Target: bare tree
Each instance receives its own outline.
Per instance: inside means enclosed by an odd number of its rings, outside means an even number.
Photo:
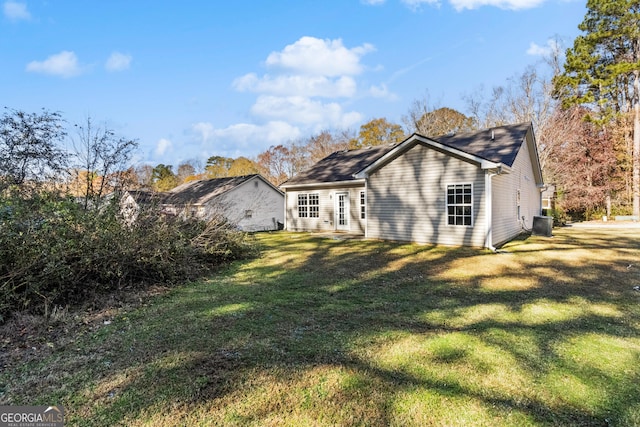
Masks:
[[[196,169],[190,161],[182,163],[178,165],[177,173],[176,176],[179,183],[184,183],[190,176],[194,176],[196,173]]]
[[[345,137],[345,134],[335,134],[328,130],[323,130],[318,134],[310,137],[304,145],[304,150],[306,151],[309,165],[314,164],[320,160],[337,151],[346,149],[349,145],[349,140],[352,138]]]
[[[105,126],[94,126],[92,119],[88,117],[85,125],[75,125],[78,137],[73,140],[77,165],[76,171],[86,171],[83,188],[84,207],[89,209],[90,205],[98,207],[102,198],[108,190],[112,191],[120,188],[121,174],[125,169],[133,153],[138,146],[137,141],[116,136],[114,132]]]
[[[28,182],[33,186],[58,179],[67,168],[68,154],[62,147],[62,143],[66,135],[60,113],[44,110],[40,113],[27,113],[5,107],[6,111],[0,119],[0,192],[11,186],[24,188],[24,184]]]
[[[144,165],[140,165],[135,168],[135,173],[137,177],[137,183],[138,187],[149,189],[153,187],[153,171],[154,167],[145,163]]]
[[[432,101],[429,91],[427,89],[422,98],[417,98],[414,100],[409,108],[408,113],[402,117],[402,121],[405,127],[406,133],[410,134],[415,132],[423,134],[420,128],[420,123],[424,115],[432,112],[441,107],[440,101]]]
[[[485,128],[514,123],[532,122],[537,138],[537,146],[542,166],[544,171],[548,156],[547,147],[556,144],[555,139],[560,137],[554,131],[557,126],[556,113],[560,105],[553,97],[553,91],[552,76],[546,76],[542,71],[543,62],[535,66],[528,66],[524,72],[509,79],[506,85],[493,88],[489,97],[484,97],[482,88],[473,94],[465,97],[468,108],[475,123],[478,128]],[[546,63],[554,64],[554,60],[550,60]]]
[[[576,107],[569,109],[558,109],[547,127],[554,136],[546,148],[548,154],[546,166],[546,178],[557,184],[562,196],[560,202],[563,209],[583,214],[588,217],[590,213],[602,208],[610,215],[610,196],[623,186],[622,180],[616,179],[617,173],[614,136],[597,124],[583,120],[585,113],[583,108]]]
[[[256,164],[257,163],[259,170],[268,180],[276,185],[278,185],[285,181],[297,172],[293,161],[292,160],[291,149],[284,145],[270,146],[269,149],[258,155]]]

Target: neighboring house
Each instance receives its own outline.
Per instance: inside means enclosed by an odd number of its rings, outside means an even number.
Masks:
[[[142,208],[146,206],[150,206],[154,204],[161,206],[164,197],[164,193],[157,193],[150,190],[126,190],[120,199],[120,212],[129,225],[134,222],[138,217]],[[109,197],[113,197],[114,192],[107,196]]]
[[[126,192],[121,203],[121,208],[136,215],[141,205],[157,202],[165,214],[208,220],[219,215],[224,217],[239,228],[246,231],[257,231],[276,230],[282,227],[284,223],[284,194],[260,175],[255,174],[245,176],[199,180],[186,183],[174,188],[170,192],[156,193],[140,190]]]
[[[547,185],[545,190],[542,193],[542,209],[550,214],[552,212],[556,209],[557,194],[555,185]]]
[[[493,248],[513,238],[533,225],[533,217],[541,214],[541,194],[543,182],[533,129],[530,123],[497,127],[476,132],[431,138],[415,134],[399,144],[333,153],[304,172],[280,185],[285,192],[285,224],[289,231],[341,231],[363,235],[369,238],[426,243],[473,246]]]

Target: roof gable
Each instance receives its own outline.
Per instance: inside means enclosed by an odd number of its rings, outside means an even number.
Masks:
[[[184,204],[192,204],[199,205],[207,202],[214,198],[226,193],[252,179],[260,176],[256,174],[243,176],[219,178],[193,181],[186,183],[180,185],[167,192],[163,203],[179,205]]]
[[[531,123],[515,124],[486,129],[479,131],[454,135],[448,135],[436,138],[428,138],[420,135],[414,134],[400,144],[393,150],[380,158],[359,173],[359,177],[364,178],[374,171],[401,155],[416,145],[421,144],[459,158],[476,164],[483,169],[500,169],[507,172],[512,166],[524,142],[528,144],[532,164],[537,182],[542,184],[542,176]]]
[[[500,168],[505,169],[511,168],[523,144],[528,144],[532,164],[537,182],[542,184],[542,175],[531,123],[520,123],[520,124],[500,126],[472,132],[428,138],[418,134],[414,134],[398,145],[384,145],[355,150],[338,151],[316,163],[312,167],[290,179],[281,185],[282,188],[330,183],[354,181],[365,178],[370,173],[408,150],[416,144],[423,144],[446,153],[475,163],[484,169]]]

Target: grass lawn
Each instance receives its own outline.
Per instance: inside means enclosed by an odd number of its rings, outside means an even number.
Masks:
[[[61,341],[42,343],[42,355],[12,365],[0,373],[0,404],[61,404],[65,408],[67,425],[88,425],[389,426],[524,426],[528,425],[623,426],[640,425],[640,292],[632,289],[640,284],[640,229],[621,230],[564,228],[554,230],[555,238],[534,237],[513,241],[499,255],[481,249],[436,247],[373,241],[330,239],[307,234],[279,233],[257,235],[264,248],[261,258],[235,263],[209,279],[168,291],[135,309],[114,311],[112,317]]]

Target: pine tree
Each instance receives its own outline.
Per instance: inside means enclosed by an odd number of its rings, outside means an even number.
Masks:
[[[575,39],[573,48],[568,49],[563,73],[554,79],[555,93],[565,108],[577,105],[587,106],[594,113],[586,118],[603,125],[622,115],[633,115],[632,144],[629,144],[632,160],[632,174],[633,214],[640,217],[640,0],[588,0],[585,18],[578,28],[584,33]]]

